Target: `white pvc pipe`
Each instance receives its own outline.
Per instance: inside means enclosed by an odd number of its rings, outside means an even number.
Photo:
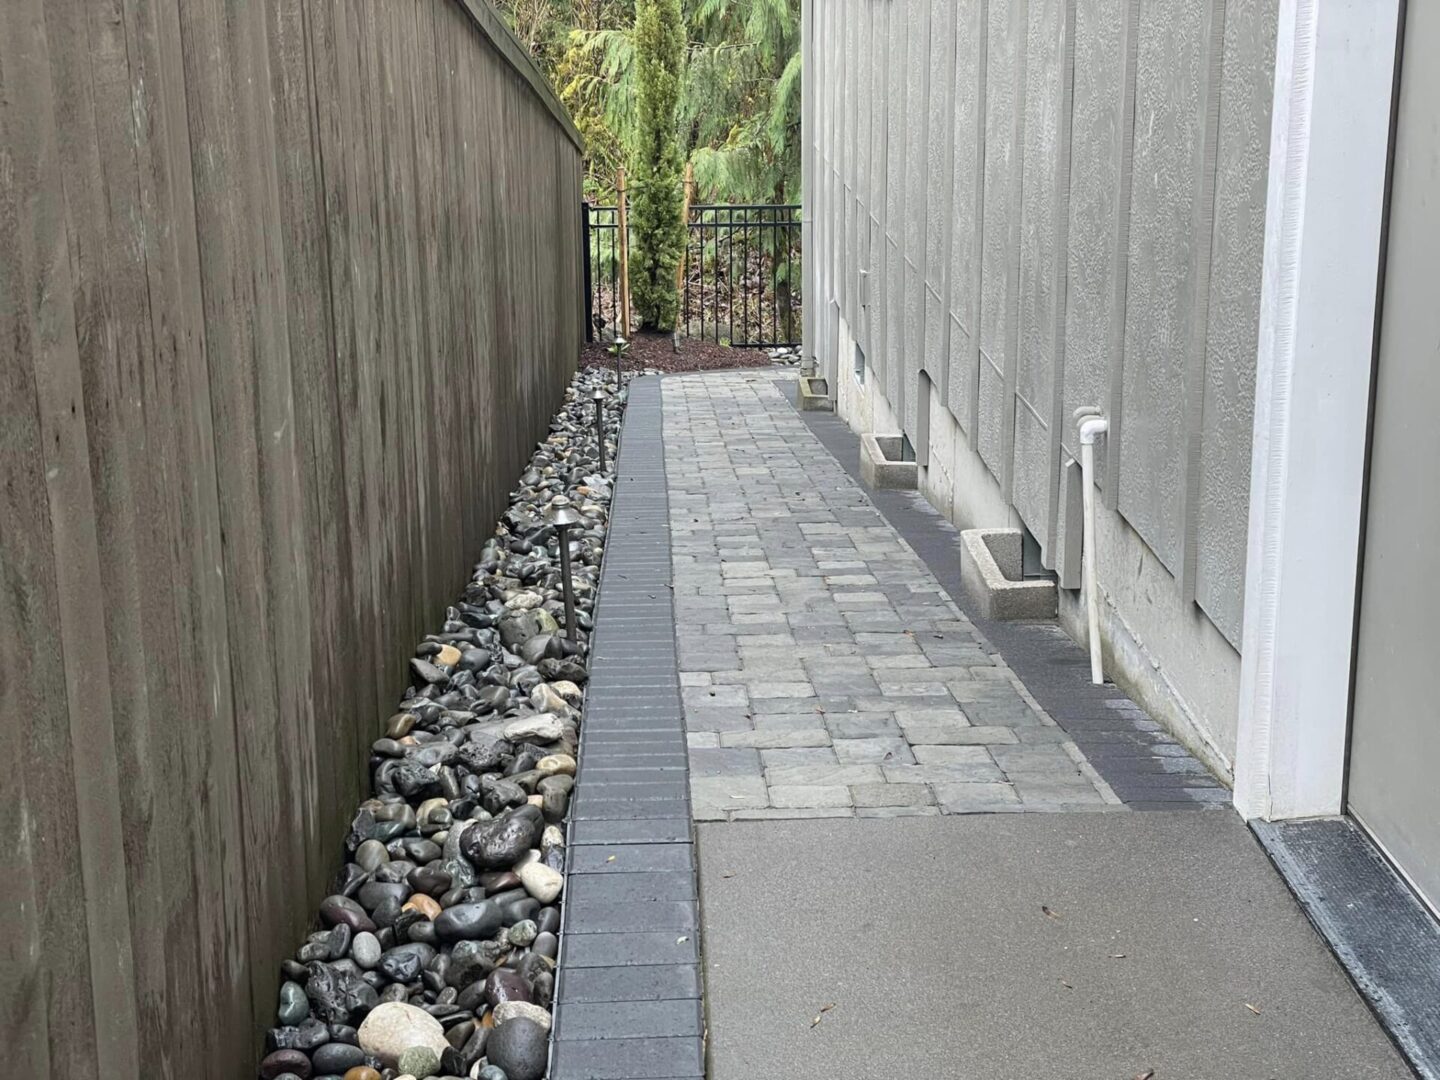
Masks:
[[[1095,439],[1108,431],[1108,420],[1101,416],[1087,415],[1080,421],[1079,428],[1081,451],[1083,524],[1083,573],[1086,596],[1088,641],[1090,653],[1092,684],[1101,685],[1104,681],[1099,630],[1099,594],[1096,571],[1094,451]]]

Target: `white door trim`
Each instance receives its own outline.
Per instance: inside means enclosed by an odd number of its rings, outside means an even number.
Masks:
[[[1343,796],[1358,548],[1376,299],[1400,0],[1280,0],[1263,264],[1234,803],[1246,818],[1282,819],[1339,813]]]

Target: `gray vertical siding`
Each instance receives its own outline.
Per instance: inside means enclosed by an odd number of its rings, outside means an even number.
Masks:
[[[1276,0],[836,0],[806,36],[811,58],[823,43],[829,59],[806,74],[839,84],[827,121],[807,132],[833,181],[822,195],[831,227],[806,265],[825,264],[830,300],[866,352],[889,407],[913,438],[923,427],[917,390],[923,370],[996,483],[1054,563],[1072,526],[1062,512],[1061,464],[1077,451],[1071,414],[1080,405],[1100,405],[1113,419],[1100,476],[1105,498],[1172,574],[1181,597],[1194,601],[1232,643],[1239,644]],[[870,274],[869,310],[860,309],[859,272]]]

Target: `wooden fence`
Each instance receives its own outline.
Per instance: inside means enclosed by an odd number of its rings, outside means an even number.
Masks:
[[[346,820],[365,787],[365,752],[403,687],[405,656],[457,592],[576,364],[581,331],[579,138],[540,77],[482,0],[11,0],[0,7],[0,713],[5,743],[0,759],[0,1024],[9,1072],[29,1077],[251,1077],[275,1003],[278,962],[298,945],[338,863]]]

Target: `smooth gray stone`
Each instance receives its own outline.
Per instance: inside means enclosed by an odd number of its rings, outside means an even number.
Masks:
[[[373,970],[378,964],[383,950],[378,939],[371,932],[361,932],[355,936],[351,946],[351,957],[360,968],[367,970]]]
[[[281,986],[279,994],[279,1004],[277,1010],[277,1021],[280,1026],[293,1026],[298,1024],[309,1016],[310,1009],[303,985],[287,979]]]

